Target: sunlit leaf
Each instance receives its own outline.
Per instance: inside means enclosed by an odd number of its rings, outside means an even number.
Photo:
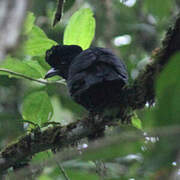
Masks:
[[[32,56],[40,56],[45,55],[46,50],[50,48],[54,45],[58,45],[56,44],[58,43],[52,40],[47,38],[46,34],[37,26],[33,26],[32,30],[29,35],[28,39],[25,44],[25,48],[24,49],[26,54]]]
[[[25,64],[27,64],[35,69],[40,73],[42,78],[44,77],[47,71],[42,67],[38,61],[30,60],[25,62],[27,63]]]
[[[39,125],[41,125],[46,122],[50,120],[53,114],[53,110],[52,105],[49,98],[47,93],[44,91],[38,91],[34,92],[25,97],[23,104],[22,111],[22,115],[24,119],[35,123]]]
[[[141,121],[136,114],[132,117],[131,121],[133,126],[137,128],[137,129],[141,129],[142,131],[142,125]]]
[[[27,34],[31,31],[34,24],[35,18],[34,14],[32,12],[28,12],[24,25],[24,34]]]
[[[23,75],[28,76],[34,78],[42,78],[42,74],[36,69],[30,65],[25,61],[21,61],[14,58],[8,57],[0,67],[1,68],[6,69],[13,72],[22,74]],[[21,78],[21,76],[14,75],[10,73],[6,72],[0,71],[0,74],[5,75],[9,75],[11,77]]]
[[[36,56],[32,58],[32,60],[37,61],[38,61],[38,62],[41,66],[42,68],[46,70],[46,72],[52,67],[45,61],[45,57],[43,56]]]
[[[48,176],[49,175],[44,175],[44,174],[40,176],[39,175],[38,180],[51,180],[53,179]]]
[[[78,11],[71,17],[67,26],[65,30],[64,36],[64,40],[63,41],[65,45],[72,45],[72,44],[81,46],[83,50],[84,49],[90,48],[89,47],[94,37],[95,31],[95,20],[93,16],[93,12],[88,8],[85,9],[82,9]]]

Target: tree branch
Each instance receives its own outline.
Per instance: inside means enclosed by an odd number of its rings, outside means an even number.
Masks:
[[[146,136],[150,137],[159,137],[161,140],[161,137],[165,138],[166,137],[170,137],[174,136],[178,137],[180,133],[180,126],[175,125],[177,126],[164,127],[156,128],[148,130],[146,130],[147,135],[145,136],[144,136],[142,132],[136,131],[129,131],[123,132],[117,135],[108,136],[97,140],[92,142],[92,141],[88,143],[88,148],[86,149],[82,149],[82,154],[80,155],[78,148],[75,147],[66,149],[65,151],[62,151],[55,154],[43,162],[43,164],[38,162],[39,163],[30,163],[28,167],[29,168],[25,167],[15,172],[13,172],[9,173],[9,177],[16,178],[16,179],[22,177],[30,175],[30,172],[38,171],[48,166],[50,167],[55,166],[57,161],[62,163],[62,165],[64,161],[68,161],[70,159],[77,158],[84,159],[83,156],[84,158],[87,154],[91,154],[97,151],[102,151],[100,150],[111,146],[115,144],[119,143],[123,145],[124,142],[135,142],[141,140],[141,141],[145,139]],[[20,177],[17,175],[21,175]]]
[[[103,132],[106,126],[114,125],[119,120],[110,115],[99,115],[91,115],[88,117],[63,127],[59,125],[52,127],[47,128],[47,129],[42,131],[36,128],[30,133],[26,135],[21,138],[16,142],[8,146],[0,152],[0,171],[1,173],[11,167],[19,166],[20,162],[23,162],[25,159],[30,158],[35,154],[49,149],[59,150],[70,145],[74,144],[80,140],[86,137],[95,137],[99,135],[99,132]],[[179,50],[180,46],[180,15],[179,15],[174,25],[169,29],[163,42],[163,46],[158,50],[153,58],[153,60],[137,78],[134,83],[133,86],[126,90],[133,90],[134,93],[128,95],[130,99],[127,104],[127,105],[135,109],[143,108],[147,101],[148,102],[152,103],[154,99],[154,84],[156,77],[162,70],[168,62],[171,56]],[[127,107],[122,104],[118,104],[118,107],[122,107],[120,114],[122,120],[127,114]]]
[[[162,47],[158,49],[155,50],[149,65],[148,63],[146,67],[139,75],[133,84],[132,89],[134,92],[134,96],[130,97],[130,106],[134,109],[139,109],[144,107],[147,102],[151,105],[154,101],[155,95],[154,89],[156,78],[163,69],[165,66],[169,61],[171,56],[173,56],[176,52],[180,51],[180,13],[179,13],[175,22],[169,29],[166,34],[165,38],[162,43]]]

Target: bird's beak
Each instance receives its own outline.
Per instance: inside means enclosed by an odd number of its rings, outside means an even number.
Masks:
[[[45,79],[46,79],[59,74],[60,72],[60,70],[53,68],[51,68],[46,74],[44,78]]]

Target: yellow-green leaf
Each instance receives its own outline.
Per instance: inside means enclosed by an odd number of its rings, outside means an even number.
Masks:
[[[6,70],[10,70],[8,71],[13,72],[21,74],[26,76],[30,76],[28,77],[39,79],[37,78],[41,78],[44,76],[38,71],[40,70],[38,70],[29,64],[28,63],[27,61],[21,61],[17,59],[10,57],[8,57],[0,67],[1,68],[2,68]],[[4,72],[0,70],[0,74],[5,75],[9,75],[11,77],[21,78],[21,76],[18,76],[14,74],[8,73],[10,72]]]
[[[73,16],[71,17],[69,22],[65,30],[64,37],[63,41],[65,45],[77,45],[81,46],[83,50],[89,48],[90,45],[94,37],[95,31],[95,20],[93,16],[93,12],[88,8],[84,8],[86,9],[82,9],[73,14]]]
[[[35,18],[34,14],[32,12],[28,12],[24,25],[24,34],[27,34],[31,31],[34,24]]]
[[[25,48],[24,49],[26,54],[32,56],[41,56],[45,55],[46,50],[50,48],[54,45],[57,45],[57,42],[53,41],[54,40],[48,39],[48,38],[44,32],[37,26],[33,26],[32,30],[29,35],[28,39],[25,44]]]
[[[22,115],[24,119],[30,121],[39,125],[40,126],[44,123],[48,121],[52,118],[53,112],[52,103],[51,105],[50,99],[45,91],[38,91],[34,92],[25,97],[23,104],[22,111]]]
[[[138,129],[142,130],[142,125],[141,121],[136,114],[132,117],[131,121],[133,126],[137,128]]]

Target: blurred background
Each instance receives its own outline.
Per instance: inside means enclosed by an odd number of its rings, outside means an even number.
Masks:
[[[179,135],[177,129],[179,122],[180,115],[179,111],[180,103],[179,95],[180,89],[169,86],[159,95],[160,99],[154,107],[147,107],[143,110],[136,112],[142,123],[142,129],[138,130],[130,125],[121,125],[115,128],[109,127],[106,131],[106,137],[122,137],[114,144],[108,143],[95,151],[93,150],[94,156],[91,161],[92,151],[87,154],[85,160],[79,156],[68,161],[62,162],[69,179],[81,180],[80,179],[93,180],[97,179],[144,180],[150,180],[175,179],[180,179],[180,166]],[[29,11],[33,12],[36,18],[35,24],[42,28],[50,39],[62,44],[64,29],[73,13],[81,8],[89,7],[93,11],[96,22],[96,31],[92,46],[106,47],[111,49],[124,61],[127,66],[129,74],[129,83],[132,83],[134,79],[138,76],[139,71],[149,62],[153,50],[161,46],[161,42],[168,28],[174,20],[180,8],[180,0],[81,0],[66,0],[62,20],[53,28],[52,24],[57,4],[57,0],[33,0],[29,7]],[[21,113],[23,100],[29,92],[32,92],[37,89],[46,88],[51,99],[54,112],[52,120],[60,123],[64,125],[81,118],[85,116],[87,112],[84,108],[77,104],[69,97],[66,86],[62,85],[50,85],[46,86],[30,81],[26,80],[11,78],[7,76],[0,76],[0,147],[1,149],[10,142],[14,141],[17,137],[25,133],[25,130]],[[65,178],[56,163],[50,166],[42,166],[37,172],[31,173],[32,179],[48,180],[51,179],[63,179]],[[45,151],[33,157],[33,163],[40,163],[50,157]],[[25,56],[21,50],[24,39],[22,37],[22,42],[12,56],[19,57]],[[88,144],[86,140],[82,140],[78,146],[80,149],[87,148]],[[137,133],[143,135],[133,139],[125,136],[129,133],[135,135]],[[155,135],[153,136],[146,132],[155,128]],[[99,142],[104,144],[105,139]],[[111,142],[111,138],[108,138],[108,142]],[[164,79],[164,83],[168,83]],[[176,89],[176,91],[171,90]]]

